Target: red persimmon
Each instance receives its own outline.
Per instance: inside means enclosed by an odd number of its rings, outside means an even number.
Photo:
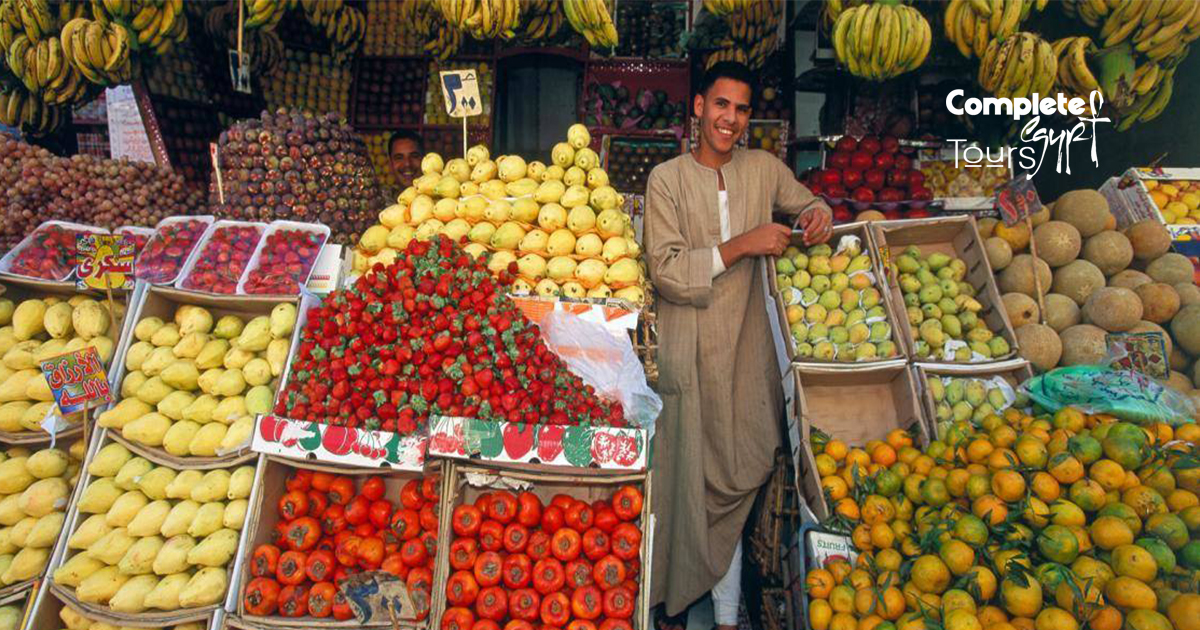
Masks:
[[[501,490],[494,493],[488,508],[487,513],[488,518],[504,524],[511,522],[517,515],[518,508],[517,499],[512,493],[505,490]]]
[[[479,537],[481,548],[490,551],[498,551],[503,548],[504,526],[497,521],[491,520],[487,520],[480,526],[479,533]]]
[[[529,558],[523,554],[513,554],[505,558],[503,562],[503,582],[506,587],[510,589],[516,589],[525,587],[531,582],[532,564]]]
[[[635,599],[634,595],[623,587],[619,586],[609,590],[604,593],[602,606],[604,616],[609,618],[628,619],[632,616]]]
[[[479,592],[479,585],[470,571],[460,570],[451,575],[447,581],[446,592],[447,602],[453,606],[470,606],[474,604]]]
[[[277,508],[279,513],[283,519],[290,521],[307,514],[309,510],[309,503],[308,496],[305,491],[297,490],[293,490],[288,492],[281,496],[277,504]]]
[[[336,568],[337,561],[333,553],[329,551],[321,550],[314,550],[308,556],[305,567],[305,573],[309,580],[316,582],[320,582],[328,580]]]
[[[320,618],[332,616],[333,611],[333,601],[337,593],[337,589],[331,582],[325,581],[318,581],[309,591],[307,604],[308,612],[311,616]]]
[[[290,585],[285,587],[280,591],[279,600],[279,611],[282,616],[287,617],[301,617],[306,615],[308,611],[308,588],[301,585]]]
[[[247,613],[258,616],[265,616],[273,614],[277,608],[280,591],[280,584],[273,579],[266,577],[256,577],[250,581],[245,590],[244,599],[244,606]]]
[[[473,572],[479,585],[485,587],[495,586],[499,584],[503,576],[503,559],[498,553],[491,551],[484,551],[478,555],[473,568]]]
[[[512,618],[533,622],[539,620],[541,599],[540,595],[532,589],[526,588],[520,588],[511,592],[509,596],[509,613]]]
[[[593,570],[593,577],[597,586],[603,590],[608,590],[619,586],[626,578],[626,569],[624,563],[614,555],[607,555],[595,563]]]
[[[551,557],[540,560],[533,566],[533,576],[532,580],[534,589],[545,595],[562,590],[566,580],[566,574],[563,565],[556,559]]]
[[[642,538],[642,532],[634,525],[630,523],[623,523],[615,527],[611,535],[611,553],[624,560],[631,560],[639,557]]]
[[[529,533],[525,526],[518,523],[511,523],[504,529],[503,540],[503,545],[505,550],[509,553],[520,553],[525,551],[529,538]]]
[[[569,621],[571,613],[570,601],[566,594],[557,591],[552,593],[546,594],[543,598],[539,611],[542,622],[547,625],[561,628]]]
[[[276,574],[277,564],[282,552],[279,548],[274,545],[268,544],[262,544],[255,549],[252,555],[250,568],[250,572],[253,577],[274,577]]]
[[[519,494],[517,498],[518,503],[517,522],[528,528],[532,528],[538,526],[541,522],[542,510],[542,504],[537,495],[528,491]]]
[[[622,486],[614,495],[612,500],[613,510],[620,519],[624,521],[633,521],[638,519],[641,515],[643,504],[643,498],[642,494],[636,487],[630,486]]]
[[[475,611],[478,617],[485,619],[490,619],[497,622],[502,620],[508,615],[508,608],[507,595],[503,588],[496,586],[482,588],[475,602]]]
[[[482,521],[482,514],[479,508],[473,505],[463,504],[455,508],[452,515],[452,526],[454,533],[458,536],[475,536],[479,531]]]
[[[276,579],[283,585],[294,585],[299,584],[305,580],[306,576],[305,568],[306,562],[306,555],[301,552],[292,550],[283,553],[280,558],[277,564]]]
[[[572,613],[576,618],[588,620],[593,620],[599,618],[602,613],[602,602],[603,596],[601,590],[594,585],[587,585],[577,589],[572,593],[571,600]]]
[[[578,531],[568,528],[562,528],[555,532],[551,539],[551,552],[553,556],[561,561],[565,562],[573,560],[579,556],[581,548],[581,537]]]
[[[441,630],[472,630],[475,623],[475,615],[469,608],[457,607],[448,608],[443,614],[441,624]]]
[[[451,543],[449,551],[449,561],[452,568],[458,570],[472,570],[479,553],[478,541],[468,538],[458,538]]]

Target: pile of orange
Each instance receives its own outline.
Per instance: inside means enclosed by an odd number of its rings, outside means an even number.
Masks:
[[[955,423],[923,450],[901,429],[857,448],[816,434],[812,441],[816,469],[830,514],[826,527],[848,533],[858,555],[854,563],[838,560],[807,572],[808,622],[812,630],[1025,630],[1200,630],[1200,425],[1136,425],[1067,408],[1051,416],[1034,417],[1011,409],[975,424]]]

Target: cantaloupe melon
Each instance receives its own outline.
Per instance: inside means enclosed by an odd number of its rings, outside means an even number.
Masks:
[[[1135,291],[1143,306],[1143,318],[1148,321],[1160,324],[1168,322],[1180,308],[1180,299],[1178,294],[1172,286],[1163,283],[1154,282],[1140,285]]]
[[[1171,321],[1170,330],[1175,343],[1185,352],[1193,357],[1200,356],[1200,304],[1190,304],[1182,308]]]
[[[1121,332],[1129,329],[1142,319],[1142,304],[1136,293],[1130,290],[1116,287],[1103,287],[1096,290],[1089,296],[1082,309],[1085,322],[1091,323],[1109,332]]]
[[[1125,288],[1133,290],[1143,284],[1154,282],[1151,278],[1144,273],[1135,269],[1125,269],[1108,278],[1108,286],[1113,286]]]
[[[1077,305],[1082,306],[1090,295],[1097,289],[1105,286],[1105,276],[1093,263],[1080,259],[1056,270],[1053,275],[1052,291],[1066,296],[1075,301]]]
[[[1030,254],[1021,254],[1014,257],[1012,261],[1000,274],[998,280],[998,285],[1002,292],[1017,292],[1036,297],[1035,283],[1033,274],[1034,260]],[[1049,292],[1052,284],[1053,276],[1049,266],[1043,261],[1039,259],[1036,265],[1042,293]]]
[[[1082,189],[1065,193],[1056,200],[1052,213],[1052,219],[1069,222],[1076,227],[1084,239],[1104,230],[1110,216],[1108,203],[1104,196],[1095,190],[1087,189]]]
[[[1111,231],[1103,231],[1087,239],[1082,249],[1082,257],[1096,265],[1105,276],[1111,276],[1127,268],[1133,258],[1133,249],[1128,239],[1121,232]]]
[[[1081,314],[1079,306],[1070,298],[1064,295],[1056,293],[1051,293],[1044,296],[1046,324],[1059,333],[1071,326],[1078,324],[1081,320]]]
[[[1002,270],[1011,263],[1013,256],[1013,252],[1011,247],[1007,241],[998,237],[991,237],[986,239],[984,245],[987,258],[993,272],[998,272]]]
[[[1061,365],[1100,365],[1107,354],[1106,331],[1093,325],[1087,324],[1079,324],[1070,327],[1061,332],[1060,337],[1062,348]]]
[[[1062,353],[1062,344],[1056,332],[1048,326],[1032,323],[1021,327],[1015,330],[1020,355],[1040,370],[1045,371],[1052,369],[1057,365]]]
[[[1023,222],[1019,222],[1011,226],[1001,222],[994,227],[993,236],[1001,238],[1009,243],[1014,251],[1020,251],[1027,248],[1031,237],[1031,233],[1028,226]]]
[[[1186,257],[1180,254],[1170,252],[1159,257],[1150,262],[1146,269],[1146,274],[1156,281],[1172,285],[1194,281],[1194,270],[1191,261]]]
[[[1174,284],[1173,287],[1179,295],[1181,307],[1193,304],[1200,303],[1200,288],[1190,281]]]
[[[1038,323],[1040,312],[1037,302],[1026,294],[1015,293],[1005,293],[1001,298],[1011,324],[1015,328],[1031,323]]]
[[[1054,268],[1061,267],[1075,260],[1079,255],[1081,248],[1081,237],[1078,230],[1071,224],[1061,221],[1049,221],[1035,228],[1033,236],[1038,256]]]
[[[1129,240],[1134,251],[1134,256],[1139,260],[1148,261],[1158,258],[1169,250],[1171,243],[1171,237],[1165,226],[1159,221],[1152,219],[1146,219],[1133,224],[1126,228],[1125,234]]]
[[[977,221],[977,227],[981,238],[986,239],[992,237],[994,234],[995,227],[999,224],[999,220],[991,217],[985,217]]]

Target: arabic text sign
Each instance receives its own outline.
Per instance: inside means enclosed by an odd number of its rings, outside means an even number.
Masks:
[[[996,195],[996,201],[1005,224],[1011,226],[1027,217],[1040,211],[1043,205],[1032,182],[1027,177],[1017,177],[998,188]]]
[[[76,281],[78,289],[132,289],[134,284],[133,269],[136,245],[132,238],[108,234],[87,233],[78,235],[76,245]]]
[[[85,408],[111,402],[112,398],[104,367],[96,348],[90,346],[74,352],[50,358],[40,363],[40,367],[47,381],[55,400],[64,416],[81,410]]]
[[[440,71],[441,84],[444,97],[444,103],[448,115],[459,118],[480,115],[483,110],[483,104],[479,92],[476,70]]]

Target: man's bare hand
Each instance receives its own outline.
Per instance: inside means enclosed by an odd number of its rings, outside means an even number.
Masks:
[[[784,225],[769,223],[757,227],[734,238],[718,247],[727,268],[731,266],[743,258],[759,256],[778,256],[785,250],[790,243],[791,229]]]
[[[803,237],[805,245],[811,245],[823,243],[829,239],[832,233],[832,219],[831,210],[824,203],[810,207],[800,214],[800,227],[804,229]]]

